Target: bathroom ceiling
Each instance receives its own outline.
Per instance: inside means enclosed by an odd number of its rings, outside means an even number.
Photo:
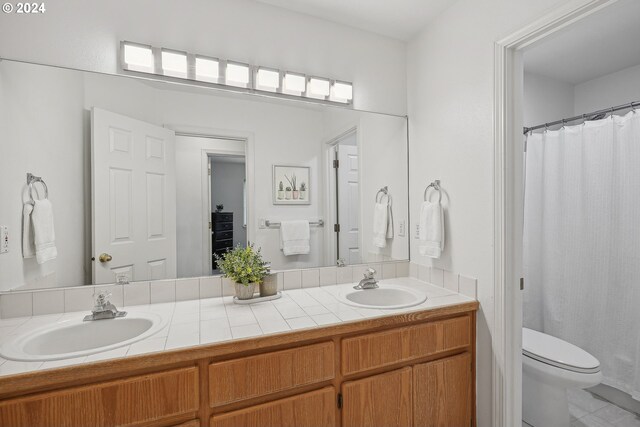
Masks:
[[[524,62],[526,71],[573,84],[578,84],[640,63],[640,1],[636,0],[621,0],[603,9],[559,32],[555,35],[526,51],[524,55]]]
[[[268,4],[349,26],[401,40],[408,41],[413,37],[431,20],[457,0],[356,0],[256,0],[262,3]]]

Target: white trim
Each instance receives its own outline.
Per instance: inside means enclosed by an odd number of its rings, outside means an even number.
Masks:
[[[520,53],[530,45],[617,1],[613,0],[573,0],[531,24],[497,42],[495,48],[494,125],[494,292],[494,329],[492,337],[493,361],[492,393],[493,397],[492,417],[494,426],[516,426],[521,424],[521,370],[522,306],[518,280],[521,276],[522,228],[522,170],[517,167],[522,164],[522,146],[517,141],[522,139],[522,119],[521,78],[523,71]]]

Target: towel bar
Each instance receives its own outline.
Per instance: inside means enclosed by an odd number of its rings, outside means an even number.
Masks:
[[[277,222],[268,220],[265,220],[264,223],[265,227],[272,228],[280,228],[281,224],[281,222]],[[309,221],[309,225],[321,227],[325,226],[324,225],[324,221],[321,219],[317,221]]]
[[[42,178],[34,175],[30,173],[27,173],[27,185],[29,189],[29,196],[31,200],[31,203],[35,203],[35,199],[34,199],[32,194],[33,190],[33,185],[38,182],[43,186],[45,192],[44,199],[48,199],[48,188],[46,184]]]

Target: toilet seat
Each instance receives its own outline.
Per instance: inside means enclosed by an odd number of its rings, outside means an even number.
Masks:
[[[523,355],[527,356],[540,362],[566,370],[578,373],[595,373],[600,372],[600,363],[596,358],[584,350],[574,345],[555,337],[536,331],[527,328],[523,328]]]

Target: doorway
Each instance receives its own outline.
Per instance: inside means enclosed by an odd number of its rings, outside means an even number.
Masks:
[[[494,424],[499,425],[521,425],[522,409],[522,287],[523,267],[522,263],[524,199],[523,77],[524,73],[523,54],[540,43],[554,39],[564,31],[571,31],[573,26],[589,17],[607,9],[618,2],[614,0],[593,0],[580,5],[572,4],[563,6],[543,18],[496,43],[495,101],[495,228],[495,263],[496,275],[494,294],[496,305],[494,311],[496,334],[492,337],[495,357],[493,388],[494,404]]]
[[[359,264],[362,259],[361,252],[360,219],[360,190],[359,153],[357,129],[353,128],[329,142],[329,174],[330,178],[329,193],[329,204],[332,208],[332,216],[334,220],[334,224],[331,242],[328,246],[336,252],[333,259],[338,265],[347,265]]]
[[[247,243],[247,203],[246,180],[246,165],[245,156],[233,155],[209,154],[209,164],[211,216],[210,220],[211,236],[212,272],[218,274],[216,258],[237,246],[245,247]]]
[[[252,189],[249,162],[248,144],[246,139],[217,136],[210,136],[200,133],[180,133],[176,132],[176,145],[177,183],[176,187],[177,217],[178,277],[190,277],[207,276],[214,273],[214,251],[220,254],[239,243],[244,244],[251,238],[247,224],[251,224],[251,205]],[[216,205],[223,205],[219,215],[216,214]],[[235,171],[229,175],[233,179],[227,179],[227,174],[223,171]]]

